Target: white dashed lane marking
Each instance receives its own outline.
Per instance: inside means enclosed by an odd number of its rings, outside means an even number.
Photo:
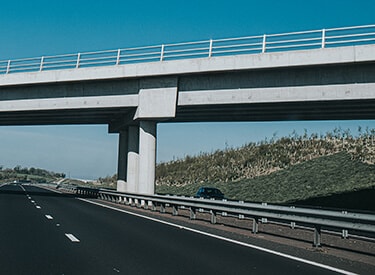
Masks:
[[[36,206],[37,209],[41,209],[41,207],[40,206]]]
[[[80,242],[80,240],[76,238],[73,234],[67,233],[65,233],[65,236],[71,240],[73,242]]]
[[[53,217],[49,215],[45,215],[45,216],[48,220],[52,220],[53,218]]]

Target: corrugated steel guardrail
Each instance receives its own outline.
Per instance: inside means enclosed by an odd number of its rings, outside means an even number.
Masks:
[[[259,221],[265,220],[274,221],[280,221],[293,224],[298,223],[312,226],[314,229],[313,242],[314,246],[321,246],[321,228],[327,228],[341,230],[348,231],[363,232],[375,234],[375,215],[345,211],[339,211],[292,207],[276,205],[220,200],[199,199],[199,198],[162,195],[146,195],[125,193],[100,189],[95,189],[84,187],[61,186],[79,195],[99,198],[103,200],[140,207],[156,211],[158,206],[160,212],[165,212],[166,205],[172,207],[172,215],[178,215],[178,208],[190,209],[190,219],[195,219],[197,211],[208,211],[211,215],[211,223],[216,223],[216,215],[229,216],[235,216],[241,219],[247,218],[253,220],[252,232],[257,234]]]

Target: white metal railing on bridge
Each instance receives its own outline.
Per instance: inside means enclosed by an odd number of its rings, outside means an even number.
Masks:
[[[51,56],[46,56],[31,58],[0,61],[0,74],[6,74],[20,72],[25,72],[80,68],[87,67],[110,66],[148,62],[159,62],[171,60],[212,57],[245,54],[256,54],[268,52],[275,52],[305,49],[311,49],[369,44],[375,44],[375,25],[366,25],[362,26],[358,26],[317,30],[253,36],[213,40],[213,39],[201,41],[160,45],[93,52],[89,52]]]

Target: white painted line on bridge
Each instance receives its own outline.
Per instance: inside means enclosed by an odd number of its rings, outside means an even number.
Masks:
[[[67,233],[65,233],[65,236],[71,240],[73,242],[80,242],[80,240],[76,238],[73,234]]]
[[[45,216],[48,220],[52,220],[54,218],[50,215],[45,215]]]
[[[79,200],[96,205],[106,208],[121,212],[128,214],[146,219],[174,227],[197,233],[203,235],[225,241],[254,249],[282,257],[300,262],[318,267],[329,270],[346,275],[358,275],[352,272],[333,267],[294,256],[265,248],[246,243],[224,237],[187,227],[164,221],[154,218],[135,213],[103,204],[85,199],[77,198]]]

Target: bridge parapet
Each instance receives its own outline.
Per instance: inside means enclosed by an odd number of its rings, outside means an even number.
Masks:
[[[349,46],[375,43],[375,25],[364,25],[339,28],[334,28],[273,34],[267,34],[243,37],[189,42],[130,48],[93,52],[89,52],[51,56],[46,56],[22,59],[0,61],[0,74],[8,74],[20,72],[42,71],[68,69],[73,69],[106,66],[116,66],[124,64],[167,61],[174,60],[211,57],[232,55],[251,54],[270,52],[293,51],[297,50]]]

